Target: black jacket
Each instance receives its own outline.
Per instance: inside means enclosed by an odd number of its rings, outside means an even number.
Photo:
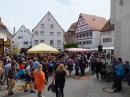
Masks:
[[[50,91],[50,88],[52,92],[55,93],[55,85],[54,84],[50,84],[48,87],[48,91]]]

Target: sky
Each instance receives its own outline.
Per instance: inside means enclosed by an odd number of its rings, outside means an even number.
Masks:
[[[94,15],[106,18],[108,20],[110,17],[110,0],[0,0],[0,17],[1,17],[3,22],[7,27],[10,32],[13,33],[13,27],[16,27],[16,33],[18,29],[23,25],[31,30],[35,27],[46,14],[49,10],[51,13],[64,30],[65,31],[67,31],[72,23],[77,22],[80,13],[84,13],[92,15]]]

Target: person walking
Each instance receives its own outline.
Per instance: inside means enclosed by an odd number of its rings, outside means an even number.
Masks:
[[[44,71],[46,81],[48,82],[48,76],[49,64],[47,61],[47,59],[44,59],[42,63],[43,69],[43,73]]]
[[[96,69],[96,73],[97,79],[99,79],[99,75],[98,74],[100,73],[102,79],[102,72],[101,74],[102,65],[104,64],[102,64],[100,59],[98,58],[97,57],[97,61],[95,65]]]
[[[8,73],[10,68],[11,70],[11,60],[8,60],[8,63],[5,65],[4,70],[4,79],[2,83],[3,86],[4,83],[6,79],[7,81],[7,90],[9,86],[8,81]]]
[[[30,90],[31,88],[30,93],[35,93],[37,91],[33,90],[32,83],[31,73],[32,67],[31,69],[32,65],[32,60],[29,60],[29,63],[26,69],[25,78],[26,80],[24,92],[29,92],[29,90],[27,90],[27,86],[29,83],[30,86]]]
[[[67,64],[69,72],[69,76],[71,77],[71,73],[73,70],[73,61],[71,57],[69,57],[68,61],[67,59]]]
[[[124,74],[124,64],[122,63],[122,59],[120,58],[118,58],[118,63],[119,63],[116,67],[117,78],[116,82],[117,86],[116,84],[116,90],[115,88],[114,92],[120,92],[122,89],[122,78]]]
[[[33,60],[35,60],[33,63],[34,70],[36,70],[38,66],[40,63],[39,63],[37,58]]]
[[[91,55],[91,60],[90,58],[91,65],[91,69],[93,75],[95,71],[95,67],[96,61],[97,63],[96,56],[95,55]]]
[[[64,65],[62,64],[60,64],[57,69],[54,75],[52,80],[52,84],[54,84],[54,80],[55,82],[56,96],[57,97],[64,97],[64,91],[63,91],[65,83],[65,76],[69,76],[65,73],[67,72],[64,70]]]
[[[9,69],[8,76],[9,82],[8,95],[13,95],[12,89],[13,89],[17,80],[14,76],[15,67],[15,63],[11,63],[11,69]]]
[[[44,91],[45,84],[47,84],[47,81],[45,79],[45,75],[42,71],[43,68],[41,64],[40,65],[39,64],[37,68],[34,72],[34,76],[35,82],[37,89],[38,93],[38,97],[43,97],[45,96],[41,96],[43,89]]]

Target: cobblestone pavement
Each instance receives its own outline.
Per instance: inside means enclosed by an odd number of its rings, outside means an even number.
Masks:
[[[67,77],[66,80],[64,91],[64,93],[65,97],[86,97],[89,91],[89,89],[90,83],[89,85],[90,80],[77,80],[72,77]],[[13,88],[14,94],[12,97],[37,97],[37,93],[28,93],[30,92],[25,93],[22,91],[17,91],[17,86],[22,85],[24,85],[25,81],[23,81],[19,80],[16,85],[14,89]],[[50,91],[47,90],[48,86],[49,85],[46,85],[45,88],[42,93],[45,97],[55,97],[55,94],[54,94]],[[8,91],[6,89],[6,85],[4,85],[0,91],[0,97],[10,97],[7,95]],[[49,77],[49,82],[48,84],[51,84],[52,78],[53,77]]]
[[[8,94],[7,85],[3,85],[2,87],[0,84],[0,97],[2,97]],[[24,85],[25,81],[23,80],[18,80],[20,81],[16,82],[16,84],[14,88],[13,89],[14,92],[18,92],[17,89],[18,86],[20,85]]]
[[[100,80],[95,79],[97,78],[92,78],[90,81],[90,89],[87,97],[130,97],[130,86],[127,86],[129,85],[125,82],[122,83],[123,89],[119,94],[119,92],[115,93],[108,93],[103,91],[102,89],[106,87],[112,87],[113,82],[112,84],[112,82],[108,82]]]

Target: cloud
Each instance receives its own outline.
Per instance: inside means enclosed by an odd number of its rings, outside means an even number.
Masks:
[[[44,16],[48,11],[50,11],[54,17],[65,31],[67,31],[70,25],[78,20],[78,17],[80,13],[84,13],[99,16],[104,17],[108,19],[109,19],[110,9],[110,0],[38,0],[38,3],[37,0],[13,0],[13,2],[10,0],[6,0],[9,2],[7,3],[6,3],[1,6],[1,7],[6,10],[0,10],[4,23],[8,28],[8,29],[12,31],[14,26],[18,29],[19,29],[21,25],[25,25],[28,28],[32,30]],[[8,5],[8,9],[7,7]]]
[[[8,15],[10,16],[3,17],[2,20],[3,22],[9,30],[10,31],[12,32],[13,31],[13,27],[16,27],[16,22],[14,18],[13,19],[12,15]]]

